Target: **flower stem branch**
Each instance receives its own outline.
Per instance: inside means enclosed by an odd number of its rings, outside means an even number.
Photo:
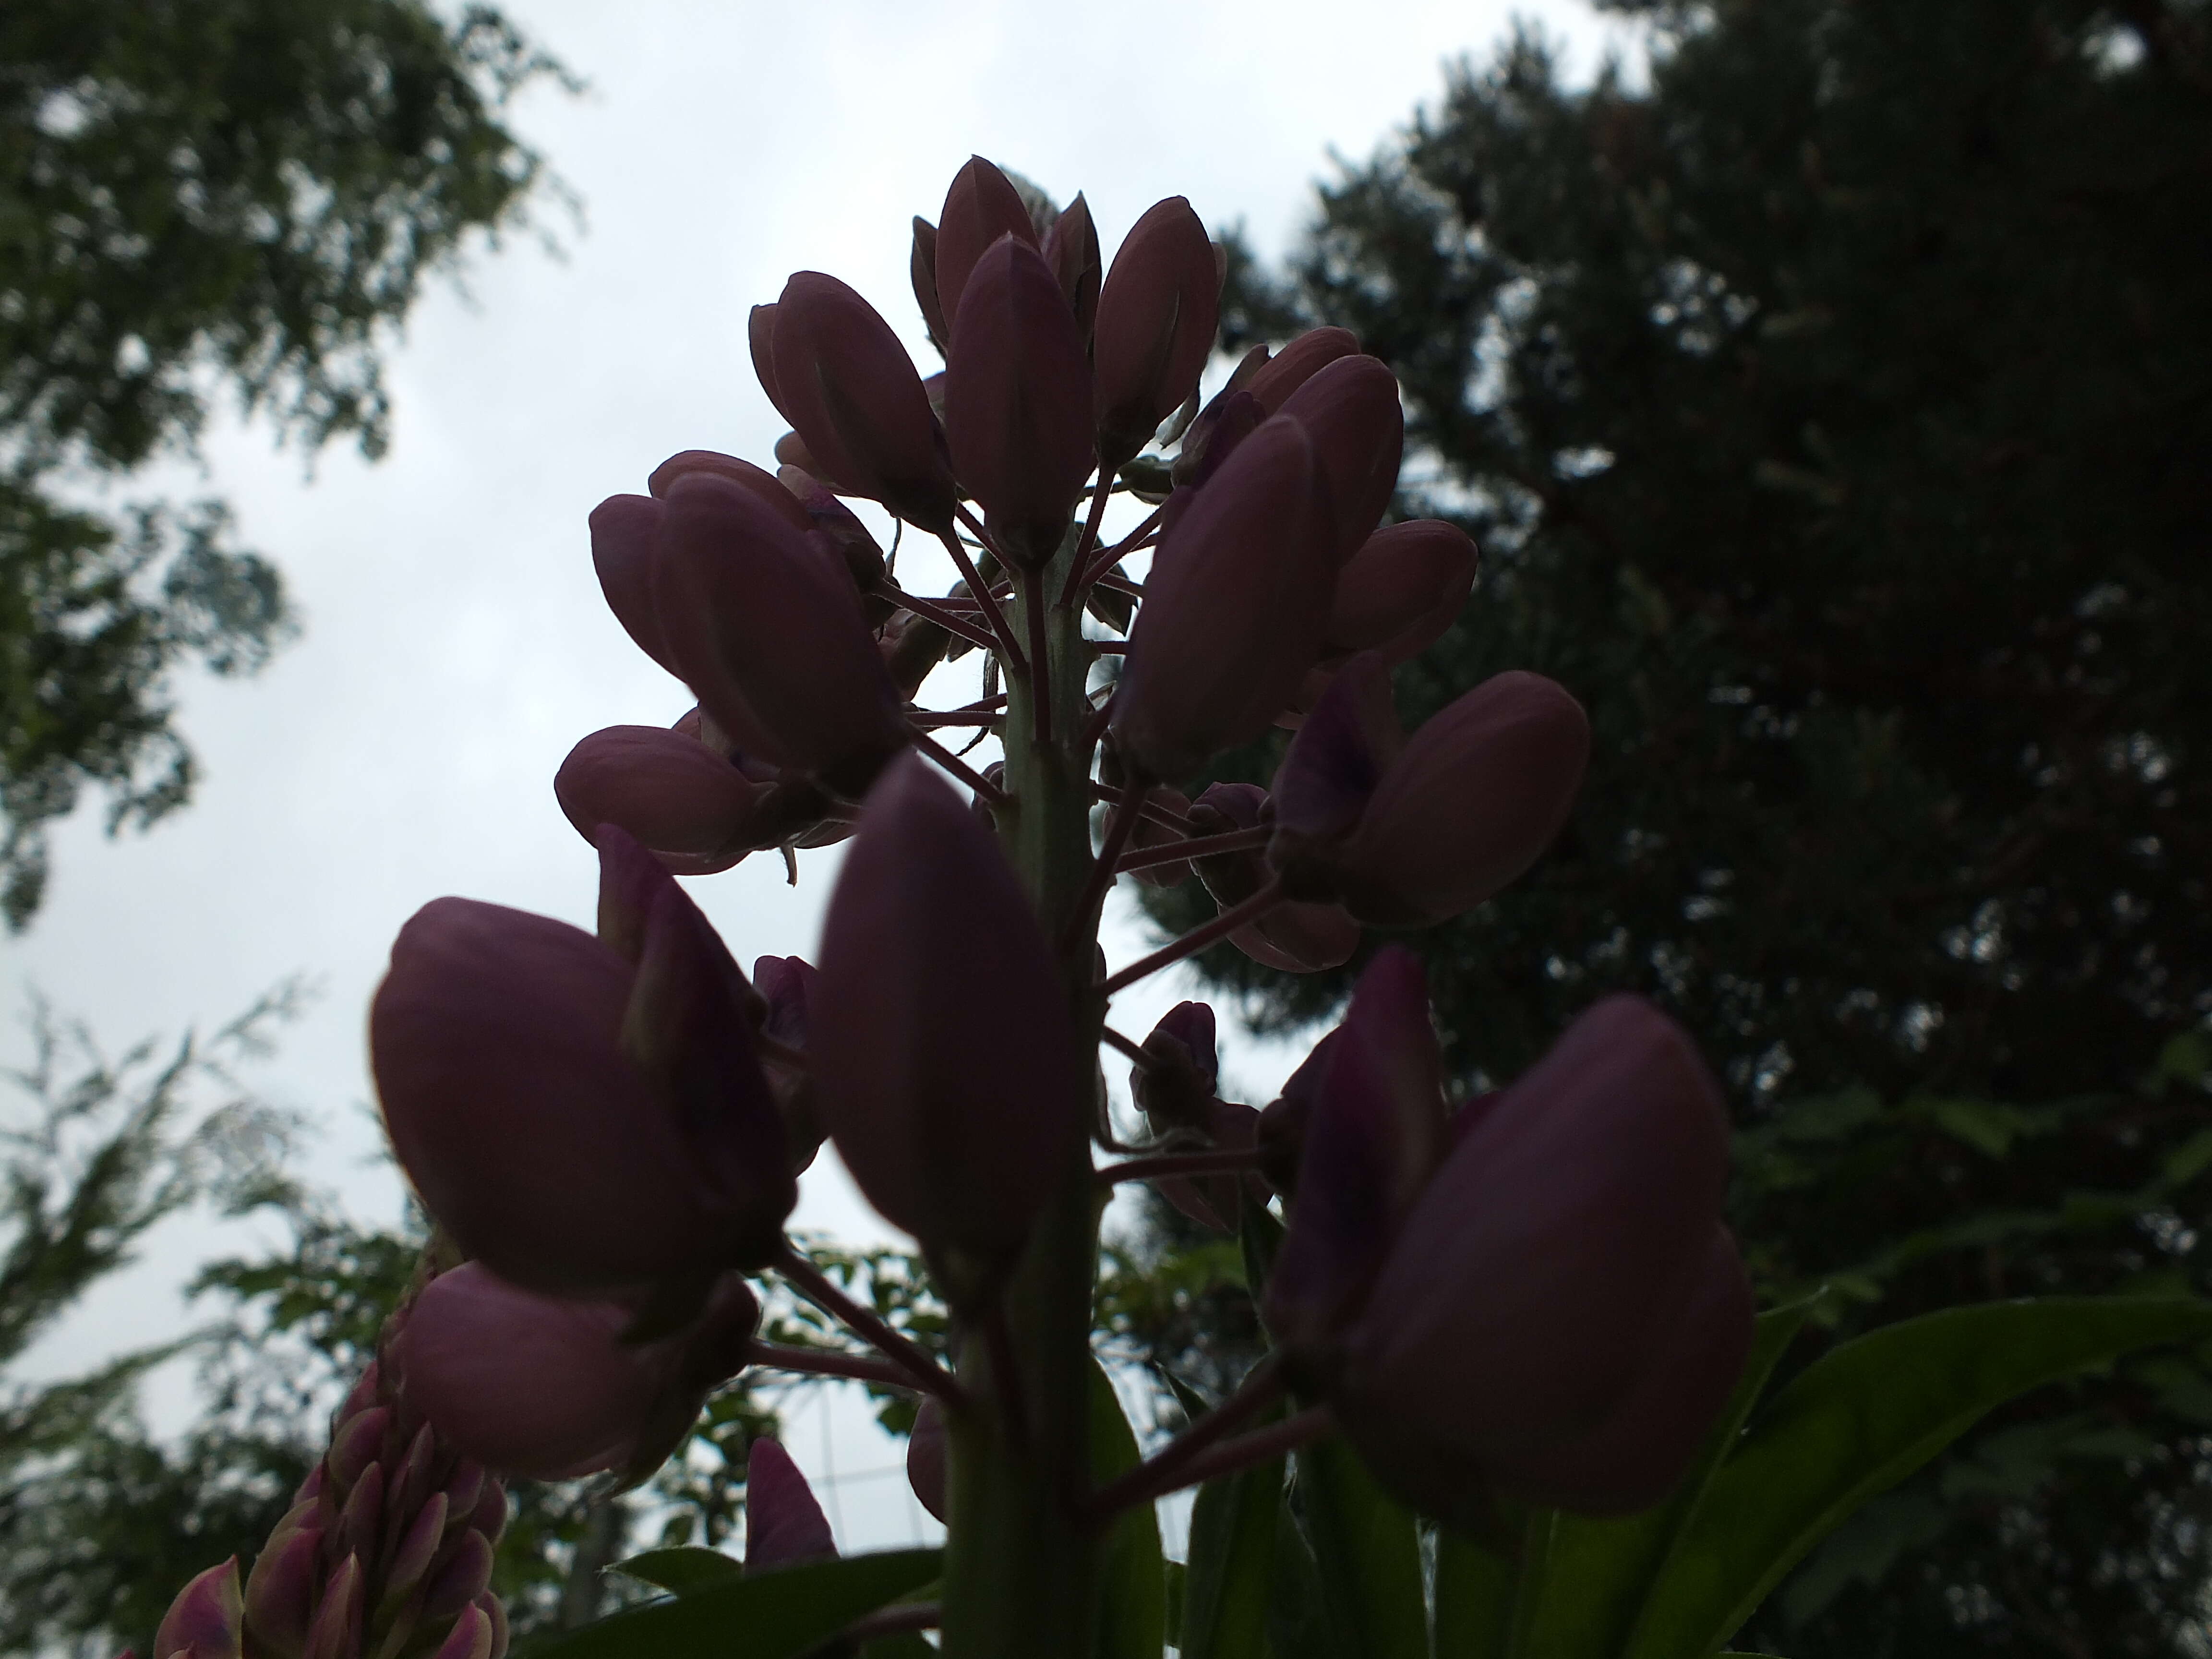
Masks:
[[[1141,808],[1140,815],[1164,826],[1177,830],[1188,836],[1195,836],[1198,828],[1189,818],[1158,801],[1147,799]],[[1111,786],[1094,782],[1091,787],[1093,795],[1097,799],[1108,804],[1117,804],[1123,799],[1125,792]]]
[[[1097,546],[1102,522],[1113,483],[1103,467],[1097,475],[1086,520],[1058,602],[1062,608],[1072,605],[1085,584],[1093,552]]]
[[[1003,719],[1002,713],[995,710],[959,710],[939,711],[914,709],[907,712],[909,723],[923,729],[936,729],[951,726],[996,727]]]
[[[1008,672],[1018,678],[1027,678],[1030,665],[997,604],[989,602],[990,587],[983,580],[968,551],[955,532],[947,529],[939,537],[972,592],[985,600],[981,610],[1007,662]]]
[[[1272,825],[1264,824],[1211,836],[1197,836],[1178,842],[1139,849],[1122,856],[1116,867],[1120,873],[1223,853],[1260,848],[1267,845],[1275,833]]]
[[[1257,1416],[1276,1406],[1285,1393],[1279,1354],[1271,1352],[1255,1364],[1228,1397],[1177,1435],[1159,1452],[1092,1494],[1086,1509],[1094,1522],[1106,1520],[1117,1511],[1189,1484],[1182,1475],[1203,1454]]]
[[[1033,659],[1042,664],[1047,660],[1043,574],[1035,571],[1019,585],[1027,624],[1030,653]],[[1035,742],[1048,746],[1053,739],[1053,714],[1049,673],[1040,673],[1032,679],[1034,709],[1032,725]]]
[[[1269,913],[1284,899],[1279,876],[1272,878],[1248,899],[1219,913],[1214,919],[1098,982],[1097,991],[1108,998],[1136,981],[1180,961]]]
[[[1102,844],[1069,922],[1070,938],[1063,943],[1072,946],[1076,935],[1091,921],[1095,910],[1114,883],[1121,854],[1141,813],[1143,804],[1151,786],[1139,783],[1123,792],[1123,799],[1111,809]]]
[[[923,1350],[872,1310],[863,1307],[787,1240],[772,1264],[799,1295],[868,1341],[913,1379],[920,1388],[964,1408],[965,1396],[957,1382]]]
[[[979,623],[937,603],[908,593],[887,581],[877,584],[877,594],[969,642],[988,650],[1000,643],[995,635]]]
[[[903,1368],[880,1358],[755,1340],[748,1352],[749,1364],[788,1372],[853,1379],[911,1391],[917,1388],[916,1379]]]
[[[1102,739],[1111,720],[1116,692],[1109,692],[1105,700],[1097,708],[1085,726],[1078,744],[1079,752],[1087,753]]]
[[[1255,1147],[1241,1147],[1143,1157],[1103,1167],[1097,1172],[1099,1184],[1109,1187],[1129,1182],[1177,1176],[1211,1175],[1241,1171],[1256,1167],[1259,1154]]]
[[[1159,1063],[1156,1057],[1143,1048],[1139,1042],[1110,1026],[1101,1026],[1101,1039],[1118,1050],[1140,1067],[1150,1070]]]
[[[1144,538],[1158,526],[1165,510],[1164,504],[1158,507],[1132,532],[1112,547],[1097,555],[1085,574],[1084,581],[1086,586],[1106,577],[1120,560],[1138,549]]]
[[[921,729],[909,726],[909,734],[915,746],[947,771],[967,785],[988,804],[1001,806],[1007,799],[1006,793]]]

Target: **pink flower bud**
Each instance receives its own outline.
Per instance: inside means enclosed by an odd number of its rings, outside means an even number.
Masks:
[[[1267,1286],[1261,1310],[1278,1343],[1298,1363],[1326,1376],[1333,1364],[1338,1335],[1356,1316],[1442,1152],[1444,1124],[1441,1067],[1419,959],[1401,946],[1381,951],[1362,975],[1336,1038],[1305,1131],[1305,1152],[1286,1235]]]
[[[836,1557],[838,1553],[829,1524],[804,1475],[778,1442],[760,1437],[753,1442],[748,1455],[746,1487],[747,1547],[747,1571]]]
[[[1286,1080],[1279,1097],[1261,1111],[1255,1139],[1260,1156],[1260,1172],[1273,1189],[1288,1199],[1294,1199],[1307,1131],[1339,1035],[1334,1030],[1322,1036]]]
[[[334,1529],[332,1552],[342,1554],[358,1554],[373,1559],[385,1517],[386,1467],[379,1462],[367,1468],[348,1493]]]
[[[994,837],[917,756],[896,760],[871,793],[829,905],[808,1018],[822,1112],[848,1170],[875,1207],[933,1253],[950,1248],[999,1262],[1018,1252],[1039,1205],[1063,1182],[1082,1147],[1091,1114],[1091,1063],[1080,1056],[1048,941]]]
[[[896,515],[934,533],[951,529],[955,492],[936,422],[915,366],[886,322],[848,285],[819,272],[799,272],[788,281],[772,317],[773,370],[780,407],[818,465],[805,467],[846,491],[874,498]],[[939,230],[939,264],[945,263],[945,236]]]
[[[1293,338],[1259,368],[1245,386],[1269,417],[1280,411],[1290,396],[1325,367],[1340,358],[1359,355],[1358,336],[1340,327],[1322,327],[1306,331]]]
[[[363,1571],[358,1557],[348,1553],[329,1576],[308,1632],[302,1659],[354,1659],[358,1650],[363,1620]]]
[[[1087,348],[1095,325],[1102,286],[1103,264],[1100,240],[1085,197],[1079,191],[1047,232],[1042,251],[1060,284],[1061,291]]]
[[[591,514],[589,523],[595,568],[609,607],[637,646],[670,673],[681,676],[665,640],[653,599],[652,587],[655,548],[663,512],[660,502],[648,496],[618,495],[602,501]]]
[[[481,1606],[473,1603],[460,1613],[449,1632],[431,1655],[431,1659],[494,1659],[497,1632],[492,1618]]]
[[[925,1396],[919,1405],[909,1438],[906,1462],[910,1488],[926,1511],[943,1524],[949,1515],[946,1492],[947,1455],[946,1434],[942,1406],[934,1396]]]
[[[654,499],[665,501],[677,483],[692,475],[720,477],[752,494],[802,535],[813,528],[813,522],[796,493],[784,487],[777,476],[739,458],[706,450],[687,450],[669,457],[648,477],[648,491]]]
[[[391,1421],[390,1408],[377,1405],[343,1418],[335,1430],[324,1464],[329,1483],[340,1497],[348,1492],[380,1456]]]
[[[874,593],[886,574],[886,561],[879,545],[856,514],[809,473],[793,465],[780,467],[775,478],[784,492],[801,505],[805,526],[829,541],[864,599],[864,610],[872,627],[890,616],[892,606]]]
[[[235,1557],[195,1576],[177,1595],[159,1626],[153,1647],[153,1659],[240,1659],[243,1638],[243,1616],[237,1564]]]
[[[734,765],[691,737],[659,727],[625,726],[592,732],[572,749],[555,777],[556,797],[568,819],[587,841],[594,838],[600,823],[617,823],[678,874],[703,874],[730,868],[755,844],[747,833],[766,787],[752,782]]]
[[[1402,451],[1403,415],[1395,377],[1376,358],[1352,355],[1328,362],[1282,402],[1279,413],[1300,422],[1312,436],[1316,462],[1327,480],[1335,516],[1334,562],[1340,568],[1373,531],[1395,494]]]
[[[1115,469],[1138,453],[1165,418],[1192,394],[1215,342],[1220,283],[1213,250],[1202,224],[1183,197],[1158,202],[1141,216],[1121,245],[1102,287],[1095,329],[1096,400],[1101,465]]]
[[[447,898],[423,908],[401,932],[371,1012],[372,1058],[386,1124],[396,1152],[427,1206],[463,1247],[515,1282],[556,1294],[606,1294],[767,1259],[795,1196],[779,1123],[753,1052],[737,972],[702,917],[648,855],[610,825],[602,834],[603,863],[622,853],[634,881],[664,884],[636,926],[633,957],[566,924],[489,904]]]
[[[912,220],[913,240],[909,263],[910,281],[928,339],[942,353],[946,349],[951,334],[935,281],[937,234],[935,226],[917,216]]]
[[[1456,526],[1435,520],[1418,520],[1387,526],[1370,535],[1340,571],[1324,636],[1328,649],[1335,652],[1376,651],[1391,665],[1407,661],[1429,647],[1455,621],[1471,592],[1480,559],[1475,543]]]
[[[491,1544],[483,1533],[469,1531],[460,1534],[449,1546],[447,1554],[434,1567],[423,1592],[422,1619],[432,1625],[455,1617],[487,1592],[495,1558]]]
[[[1019,191],[997,167],[979,156],[972,156],[956,176],[944,204],[936,234],[933,266],[936,291],[943,317],[957,332],[960,309],[974,269],[999,239],[1010,234],[1034,251],[1037,246],[1036,231]]]
[[[321,1583],[319,1554],[325,1535],[320,1528],[311,1525],[277,1529],[258,1555],[245,1585],[243,1616],[255,1639],[257,1650],[296,1653],[306,1643],[315,1595]]]
[[[1034,564],[1052,557],[1068,528],[1078,493],[1092,470],[1091,373],[1080,334],[1050,268],[1035,247],[1007,234],[977,258],[957,311],[946,374],[945,428],[957,477],[985,510],[987,528],[1010,557]]]
[[[1385,1482],[1425,1500],[1423,1463],[1486,1468],[1513,1495],[1607,1512],[1656,1498],[1686,1466],[1742,1364],[1752,1310],[1733,1244],[1717,1223],[1728,1162],[1728,1123],[1718,1091],[1686,1034],[1642,999],[1614,995],[1584,1013],[1544,1059],[1494,1099],[1463,1133],[1407,1219],[1356,1327],[1346,1335],[1340,1417]],[[1324,1169],[1317,1142],[1298,1202]],[[1631,1453],[1626,1442],[1637,1432],[1659,1437]]]
[[[1316,653],[1335,567],[1329,536],[1334,514],[1305,429],[1293,420],[1277,416],[1244,441],[1165,536],[1157,552],[1125,658],[1112,724],[1123,763],[1140,776],[1172,782],[1194,773],[1214,754],[1261,735],[1292,695]]]
[[[780,765],[821,774],[849,787],[861,783],[906,739],[896,693],[871,637],[849,575],[817,539],[799,535],[750,492],[717,478],[694,475],[677,483],[669,495],[654,575],[655,601],[672,654],[705,709],[745,748]]]
[[[774,340],[777,306],[770,304],[752,307],[748,314],[748,339],[750,358],[761,386],[774,407],[789,422],[791,414],[776,380],[774,357]],[[813,465],[784,455],[784,443],[781,440],[775,447],[776,459],[805,466],[811,473],[818,470]]]
[[[1341,859],[1343,902],[1354,915],[1373,925],[1427,927],[1473,908],[1526,871],[1566,820],[1589,757],[1589,726],[1580,705],[1557,684],[1537,675],[1515,670],[1495,677],[1456,700],[1415,732],[1379,784]]]

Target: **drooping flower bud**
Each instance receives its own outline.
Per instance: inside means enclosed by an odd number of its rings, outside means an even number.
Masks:
[[[908,1442],[906,1463],[910,1488],[924,1509],[941,1524],[946,1521],[949,1509],[946,1494],[947,1446],[942,1405],[933,1396],[925,1396],[919,1405]]]
[[[589,526],[595,568],[609,608],[640,648],[673,675],[682,676],[665,640],[652,593],[655,550],[663,514],[662,503],[649,496],[618,495],[602,501],[590,515]]]
[[[371,1012],[371,1055],[386,1125],[397,1155],[429,1211],[465,1249],[515,1283],[555,1294],[611,1294],[768,1260],[796,1194],[783,1152],[783,1131],[752,1048],[739,975],[702,916],[649,854],[611,825],[601,831],[603,869],[642,896],[605,911],[632,930],[615,946],[561,922],[489,904],[446,898],[424,908],[402,929]]]
[[[1267,416],[1280,412],[1288,398],[1324,368],[1340,358],[1359,355],[1358,337],[1340,327],[1320,327],[1298,334],[1258,368],[1246,385]]]
[[[1059,216],[1045,237],[1042,252],[1060,285],[1061,291],[1087,348],[1096,322],[1103,277],[1103,259],[1099,238],[1085,196],[1079,191]]]
[[[154,1641],[153,1659],[240,1659],[243,1638],[243,1617],[237,1560],[234,1557],[198,1575],[179,1593],[161,1621]]]
[[[1345,665],[1294,736],[1271,787],[1275,830],[1267,856],[1295,890],[1311,886],[1310,896],[1333,896],[1332,864],[1339,845],[1357,829],[1376,790],[1404,744],[1393,702],[1389,672],[1380,655],[1366,652]]]
[[[1279,414],[1298,421],[1310,433],[1316,465],[1328,482],[1334,514],[1334,568],[1341,567],[1374,530],[1395,493],[1402,452],[1404,420],[1396,379],[1376,358],[1350,355],[1328,362],[1282,402]]]
[[[556,797],[571,823],[588,842],[602,823],[616,823],[653,852],[675,874],[698,875],[728,869],[755,845],[749,833],[766,787],[755,783],[727,759],[682,732],[653,726],[613,726],[589,735],[574,747],[554,778]]]
[[[1340,1334],[1355,1318],[1441,1154],[1444,1124],[1441,1068],[1419,959],[1401,946],[1382,950],[1361,976],[1346,1018],[1339,1028],[1305,1131],[1305,1154],[1288,1229],[1266,1289],[1262,1312],[1279,1346],[1313,1378],[1326,1378],[1334,1369]]]
[[[937,232],[934,225],[917,216],[912,220],[913,240],[909,264],[910,281],[929,341],[942,355],[949,344],[950,332],[935,282]]]
[[[699,474],[722,478],[751,493],[802,535],[815,526],[797,494],[785,487],[775,475],[739,458],[705,450],[689,450],[678,453],[660,464],[648,477],[648,490],[654,499],[665,501],[674,486],[684,478]]]
[[[1285,1081],[1278,1097],[1261,1111],[1255,1134],[1261,1175],[1276,1192],[1294,1201],[1308,1127],[1339,1036],[1334,1029],[1322,1037]]]
[[[851,287],[823,273],[802,271],[791,277],[773,311],[771,342],[775,397],[816,464],[805,468],[846,491],[874,498],[896,515],[934,533],[948,532],[953,524],[954,486],[927,395],[914,365],[888,324]],[[939,230],[939,264],[945,260],[945,237]]]
[[[1133,1066],[1130,1079],[1133,1097],[1158,1136],[1180,1129],[1201,1130],[1208,1124],[1218,1074],[1215,1015],[1208,1003],[1186,1000],[1161,1018],[1141,1045],[1148,1059]]]
[[[702,705],[743,746],[780,765],[822,775],[836,786],[859,787],[906,740],[898,697],[867,629],[850,575],[817,539],[800,535],[750,492],[717,477],[694,475],[672,486],[659,540],[654,580],[655,603],[672,653]]]
[[[1160,1195],[1188,1218],[1218,1232],[1234,1233],[1239,1225],[1239,1185],[1248,1189],[1255,1202],[1264,1204],[1272,1194],[1258,1172],[1164,1177],[1154,1182]],[[1259,1113],[1248,1104],[1210,1097],[1200,1133],[1205,1147],[1218,1151],[1255,1152]]]
[[[745,1499],[747,1527],[746,1568],[750,1571],[837,1557],[838,1553],[830,1525],[802,1473],[778,1442],[764,1437],[753,1440],[748,1454]]]
[[[1324,635],[1325,648],[1334,653],[1374,650],[1393,665],[1410,660],[1434,642],[1458,617],[1472,589],[1480,559],[1475,543],[1456,526],[1437,520],[1417,520],[1387,526],[1370,535],[1340,571]]]
[[[829,906],[808,1018],[822,1113],[847,1166],[872,1204],[929,1250],[1001,1263],[1019,1249],[1039,1205],[1065,1180],[1091,1121],[1090,1063],[1080,1057],[1047,940],[995,838],[917,756],[893,762],[870,794]]]
[[[1531,866],[1565,823],[1586,767],[1590,743],[1587,719],[1578,703],[1557,684],[1537,675],[1515,670],[1495,677],[1455,701],[1415,732],[1380,781],[1339,862],[1342,901],[1353,915],[1373,926],[1426,926],[1462,913],[1500,890]]]
[[[1529,1500],[1603,1514],[1649,1504],[1680,1476],[1733,1384],[1748,1346],[1753,1308],[1733,1243],[1718,1223],[1728,1158],[1728,1124],[1718,1091],[1686,1034],[1644,1000],[1615,995],[1582,1015],[1547,1057],[1496,1097],[1462,1133],[1404,1224],[1356,1326],[1343,1337],[1344,1364],[1334,1396],[1340,1421],[1387,1486],[1447,1516],[1469,1470],[1486,1471],[1497,1488]],[[1301,1188],[1300,1206],[1324,1166],[1317,1149]],[[1652,1437],[1630,1454],[1625,1443],[1636,1432]]]
[[[987,529],[1011,558],[1035,564],[1054,556],[1069,525],[1078,494],[1092,468],[1091,371],[1080,334],[1050,269],[1036,249],[1010,234],[1002,236],[975,262],[956,315],[946,374],[945,425],[954,466],[961,482],[985,510]]]
[[[893,607],[875,592],[886,574],[886,561],[879,544],[856,514],[816,478],[796,465],[780,466],[775,480],[784,491],[801,506],[806,524],[834,549],[863,599],[864,611],[872,627],[888,617]]]
[[[1177,196],[1158,203],[1139,218],[1121,246],[1102,287],[1095,329],[1096,400],[1100,460],[1110,471],[1136,455],[1165,418],[1193,393],[1216,338],[1220,283],[1214,253],[1203,225],[1185,198]]]
[[[808,1010],[817,971],[800,957],[762,956],[755,963],[751,978],[768,1005],[763,1034],[790,1048],[804,1052],[809,1048]],[[767,1065],[768,1076],[785,1127],[790,1161],[795,1172],[811,1166],[825,1134],[811,1069],[787,1065],[770,1056]]]
[[[1020,192],[1000,168],[980,156],[971,156],[955,177],[944,204],[936,234],[933,265],[936,292],[944,319],[957,331],[960,308],[973,271],[984,255],[1001,237],[1010,234],[1035,252],[1038,235]]]
[[[1112,723],[1119,752],[1133,773],[1173,783],[1200,769],[1212,755],[1261,735],[1287,702],[1315,658],[1334,580],[1333,510],[1304,427],[1279,416],[1247,438],[1167,534],[1157,550],[1126,654]]]

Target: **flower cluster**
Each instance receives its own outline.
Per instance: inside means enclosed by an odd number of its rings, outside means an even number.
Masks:
[[[750,1362],[886,1378],[929,1396],[910,1460],[916,1487],[954,1528],[945,1585],[947,1644],[995,1652],[1022,1616],[965,1603],[971,1548],[1031,1559],[1038,1585],[1096,1547],[1095,1517],[1241,1454],[1225,1431],[1286,1389],[1304,1409],[1255,1437],[1253,1456],[1340,1430],[1392,1491],[1448,1522],[1476,1518],[1492,1493],[1604,1512],[1653,1502],[1683,1468],[1744,1360],[1750,1299],[1719,1209],[1727,1145],[1717,1095],[1684,1036],[1642,1002],[1601,1003],[1511,1087],[1450,1109],[1418,963],[1395,946],[1373,958],[1344,1021],[1265,1111],[1218,1098],[1212,1011],[1186,1002],[1139,1044],[1106,1023],[1116,992],[1218,939],[1292,973],[1349,962],[1377,928],[1421,927],[1468,911],[1530,867],[1565,822],[1589,756],[1588,722],[1568,692],[1534,673],[1499,673],[1407,734],[1393,708],[1389,672],[1439,636],[1469,599],[1477,550],[1447,522],[1390,522],[1406,427],[1393,373],[1337,328],[1254,351],[1205,399],[1222,278],[1218,251],[1181,198],[1150,208],[1108,262],[1081,197],[1063,211],[978,158],[914,235],[914,292],[945,371],[924,380],[884,319],[834,276],[802,271],[750,318],[754,368],[790,428],[774,472],[730,455],[687,450],[591,514],[591,547],[608,604],[632,639],[696,699],[672,728],[613,726],[577,744],[554,789],[601,866],[597,932],[460,898],[431,903],[402,930],[370,1020],[374,1070],[393,1148],[437,1224],[470,1261],[428,1286],[392,1353],[404,1406],[482,1462],[514,1475],[643,1474],[678,1441],[705,1393]],[[1090,1491],[1084,1352],[1101,1189],[1152,1179],[1189,1214],[1231,1229],[1282,1197],[1289,1229],[1262,1306],[1276,1352],[1218,1421],[1117,1484]],[[917,1241],[955,1316],[951,1373],[838,1295],[782,1238],[796,1181],[826,1136],[872,1204]],[[816,962],[763,956],[748,977],[675,878],[846,840]],[[1101,903],[1121,873],[1153,884],[1200,881],[1219,914],[1161,951],[1108,972],[1094,944]],[[817,1358],[757,1343],[747,1275],[767,1269],[837,1316],[884,1356]],[[766,1442],[754,1452],[752,1552],[799,1559],[827,1544],[788,1461]],[[941,594],[913,593],[848,501],[866,501],[943,548],[959,577]],[[1097,1056],[1102,1041],[1127,1051],[1149,1139],[1119,1164]],[[1269,787],[1205,782],[1215,757],[1283,727],[1293,734]],[[924,684],[975,653],[981,684],[957,707],[924,707]],[[957,727],[999,742],[973,767],[933,735]],[[968,1516],[1009,1517],[997,1538],[963,1545]],[[1109,538],[1115,498],[1152,509]]]

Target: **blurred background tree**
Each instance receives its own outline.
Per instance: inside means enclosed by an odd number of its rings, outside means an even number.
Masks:
[[[1987,1296],[2205,1285],[2206,1025],[2212,1018],[2212,15],[2197,0],[1763,0],[1619,4],[1650,27],[1649,85],[1611,70],[1571,90],[1544,41],[1524,32],[1483,65],[1465,65],[1398,141],[1321,190],[1318,217],[1279,271],[1237,250],[1222,343],[1231,352],[1324,321],[1352,327],[1404,382],[1410,422],[1404,509],[1457,517],[1483,544],[1484,576],[1462,623],[1397,686],[1408,726],[1500,669],[1540,669],[1584,700],[1595,732],[1592,769],[1571,828],[1533,873],[1458,925],[1421,936],[1451,1057],[1467,1083],[1511,1077],[1601,992],[1642,990],[1688,1023],[1733,1091],[1742,1129],[1735,1217],[1770,1298],[1830,1283],[1829,1326],[1846,1329]],[[2212,1384],[2178,1360],[2007,1413],[1813,1559],[1741,1644],[1796,1656],[2203,1652]],[[1219,950],[1205,965],[1264,1024],[1294,1025],[1334,1009],[1356,969],[1291,981]],[[1154,906],[1170,927],[1210,908],[1189,885]],[[1244,754],[1228,775],[1267,779],[1279,742]]]
[[[109,829],[151,823],[189,798],[194,757],[173,721],[175,671],[194,660],[219,675],[257,671],[293,630],[280,575],[269,560],[236,545],[220,501],[99,507],[93,491],[162,457],[185,457],[224,398],[310,452],[344,436],[374,458],[387,444],[391,409],[380,356],[433,273],[455,270],[466,247],[520,227],[550,184],[540,159],[503,121],[514,95],[540,79],[577,83],[494,8],[471,4],[450,21],[422,0],[15,0],[0,12],[0,917],[19,930],[38,908],[49,871],[45,826],[72,811],[88,785],[106,791]]]

